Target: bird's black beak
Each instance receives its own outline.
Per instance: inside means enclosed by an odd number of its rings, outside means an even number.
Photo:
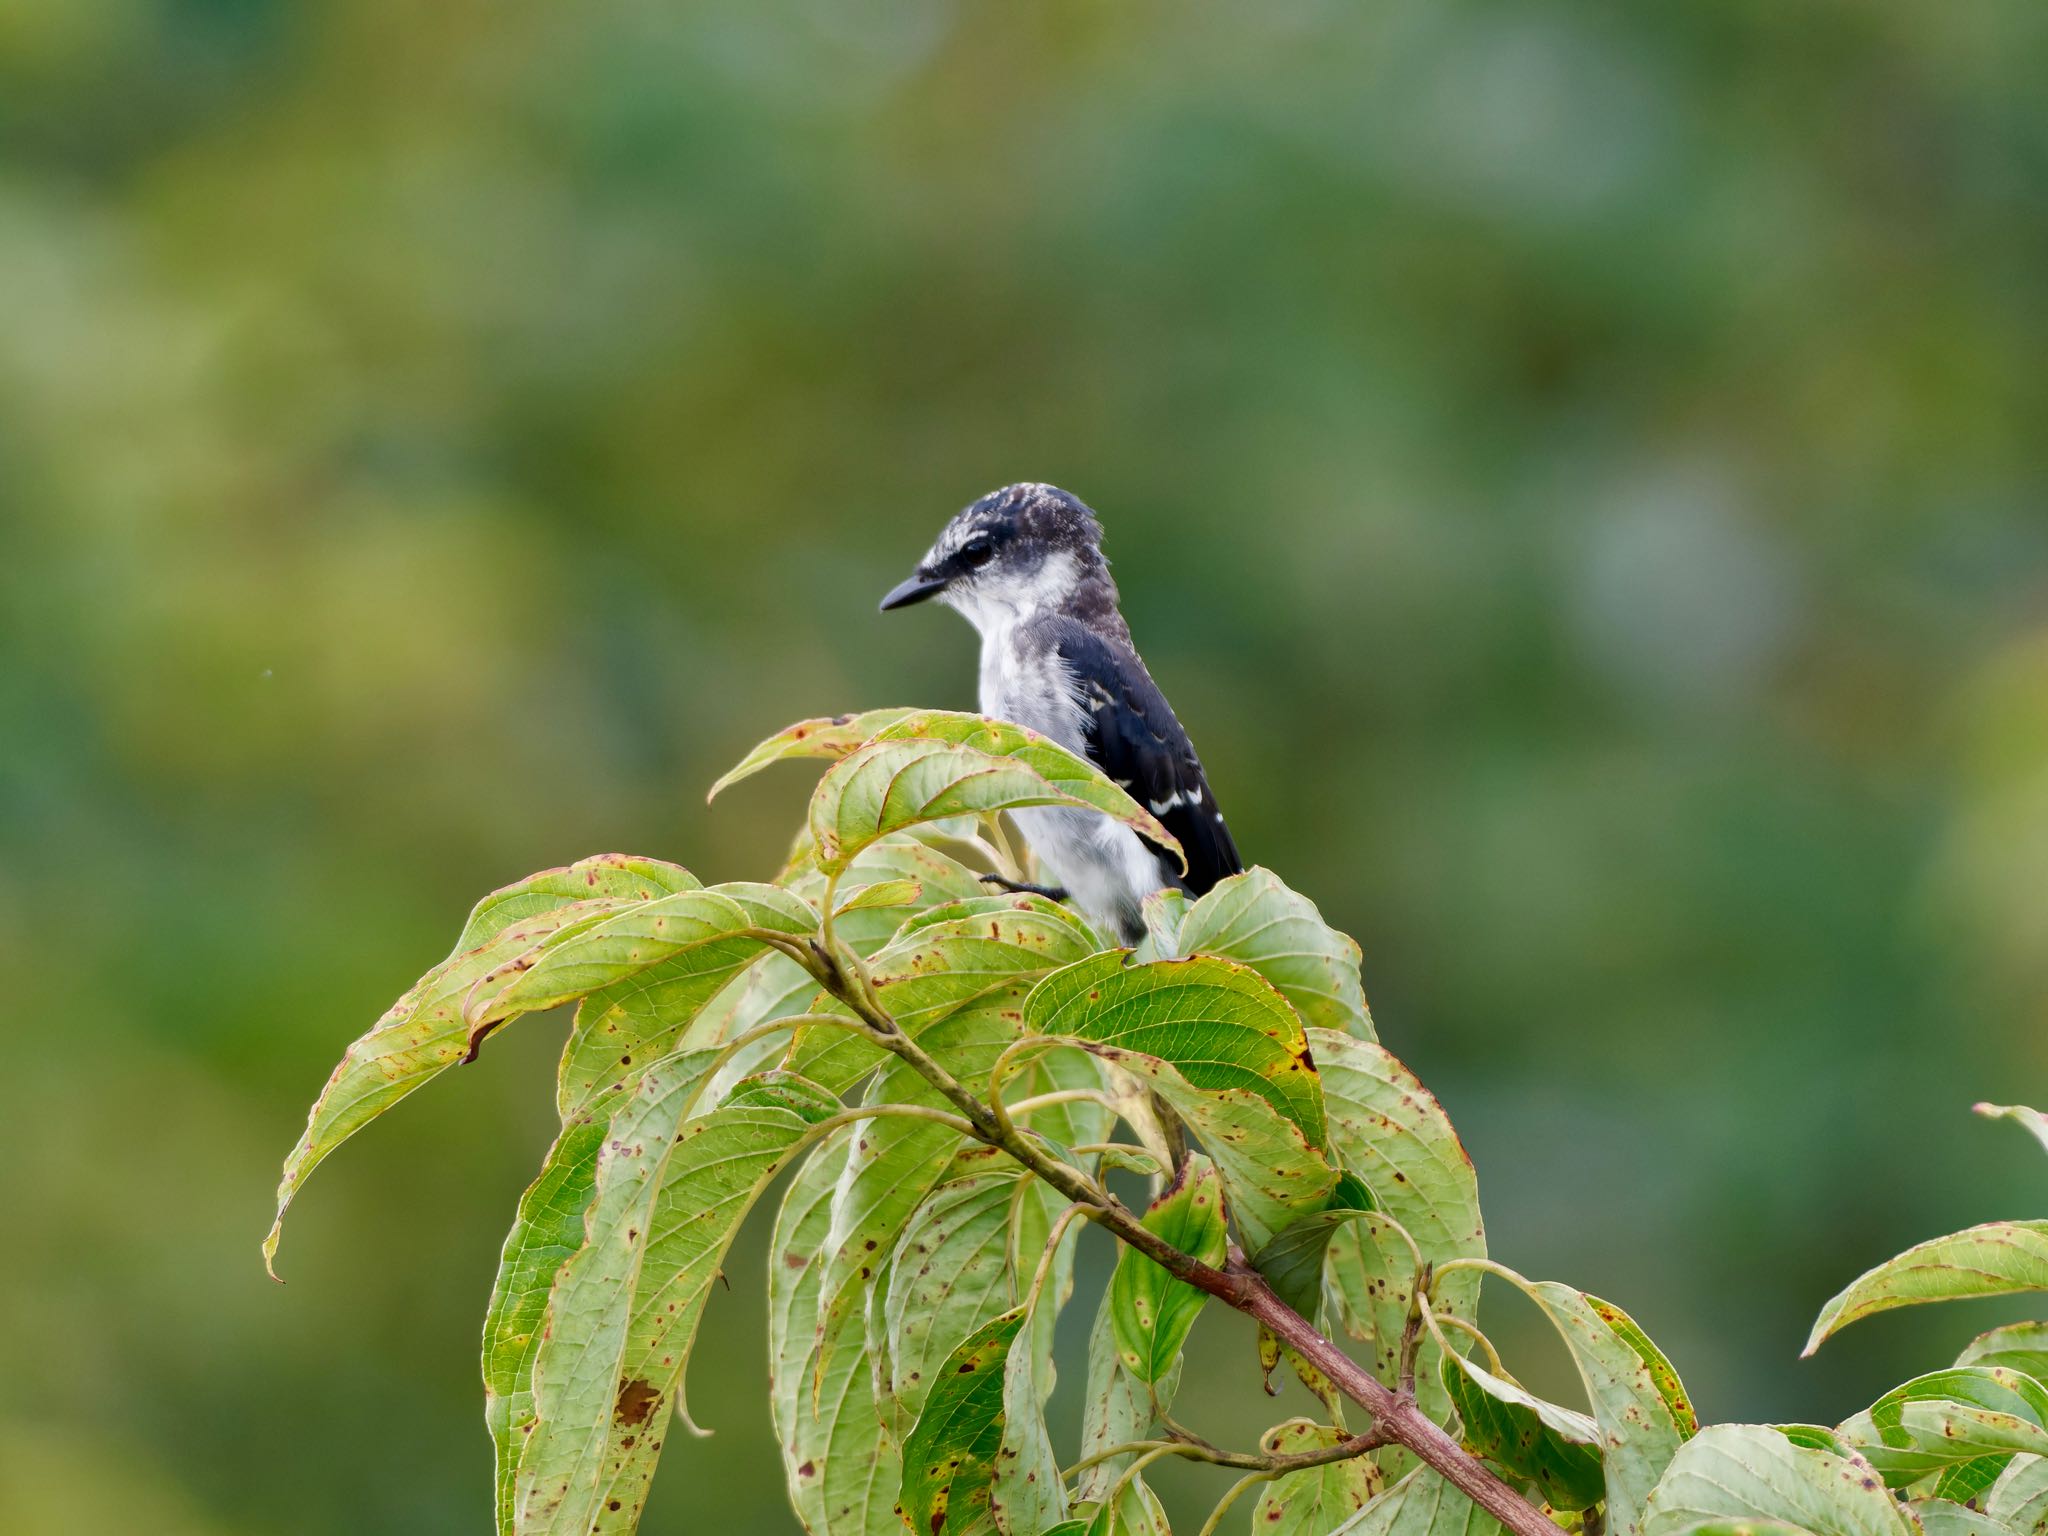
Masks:
[[[943,590],[947,583],[945,579],[917,573],[894,587],[880,602],[880,611],[887,611],[915,604],[927,600]]]

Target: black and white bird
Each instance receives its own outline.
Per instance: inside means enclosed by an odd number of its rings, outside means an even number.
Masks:
[[[1198,897],[1243,865],[1192,744],[1133,645],[1101,547],[1101,528],[1093,511],[1076,497],[1051,485],[1023,482],[981,497],[952,518],[911,576],[881,600],[884,611],[935,598],[963,614],[981,634],[979,701],[982,712],[1038,731],[1094,763],[1152,812],[1183,846],[1186,871],[1161,847],[1098,812],[1034,807],[1017,813],[1016,821],[1041,864],[1085,913],[1132,943],[1144,933],[1141,904],[1151,892],[1174,886]]]

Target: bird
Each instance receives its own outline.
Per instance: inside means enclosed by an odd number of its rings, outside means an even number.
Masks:
[[[1099,811],[1037,806],[1013,814],[1036,859],[1058,884],[1036,887],[990,875],[990,883],[1069,901],[1128,945],[1144,936],[1143,902],[1154,892],[1173,888],[1198,898],[1244,866],[1192,742],[1134,646],[1104,554],[1100,520],[1080,498],[1049,484],[1024,482],[983,495],[953,516],[910,576],[881,599],[883,612],[934,599],[962,614],[980,634],[979,699],[980,712],[1036,731],[1091,762],[1152,813],[1182,846],[1186,869],[1162,846]]]

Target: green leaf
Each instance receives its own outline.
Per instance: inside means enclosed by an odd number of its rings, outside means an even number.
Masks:
[[[1547,1504],[1557,1509],[1584,1510],[1599,1504],[1606,1493],[1598,1426],[1591,1417],[1546,1401],[1456,1353],[1442,1354],[1439,1373],[1463,1426],[1462,1439],[1467,1448],[1537,1486]]]
[[[1308,1033],[1321,1075],[1330,1126],[1330,1149],[1341,1166],[1368,1186],[1375,1207],[1412,1236],[1426,1261],[1439,1266],[1454,1258],[1484,1258],[1486,1245],[1474,1170],[1445,1112],[1414,1075],[1385,1048],[1333,1030],[1317,1029]],[[1355,1223],[1332,1235],[1326,1269],[1346,1329],[1372,1346],[1372,1368],[1386,1385],[1397,1384],[1399,1345],[1410,1307],[1414,1265],[1406,1244],[1383,1224]],[[1475,1271],[1455,1271],[1440,1278],[1433,1295],[1438,1315],[1475,1318],[1481,1278]],[[1416,1376],[1422,1409],[1440,1423],[1449,1409],[1435,1362],[1436,1343],[1425,1338]]]
[[[1051,1333],[1059,1308],[1058,1283],[1049,1278],[1046,1286],[1026,1301],[1027,1316],[1024,1327],[1010,1348],[1005,1362],[1003,1392],[1004,1428],[992,1468],[990,1511],[1004,1536],[1031,1536],[1068,1518],[1068,1505],[1060,1465],[1050,1440],[1042,1408],[1052,1389]],[[1078,1234],[1071,1225],[1061,1236],[1061,1250],[1070,1251]],[[1027,1205],[1038,1186],[1035,1180],[1024,1191]],[[1042,1242],[1032,1258],[1044,1252]]]
[[[994,1162],[994,1149],[981,1148],[993,1165],[986,1170],[943,1183],[918,1209],[904,1231],[885,1302],[886,1335],[897,1402],[914,1420],[945,1358],[967,1337],[1015,1304],[1008,1248],[1012,1207],[1020,1190],[1020,1170]]]
[[[1902,1489],[1942,1467],[2008,1451],[2048,1454],[2048,1391],[2027,1374],[2002,1368],[1977,1366],[1936,1372],[1908,1382],[1881,1397],[1869,1409],[1842,1424],[1837,1432],[1876,1466],[1891,1486]]]
[[[830,1196],[857,1125],[838,1130],[799,1168],[782,1203],[769,1253],[769,1311],[771,1407],[793,1507],[812,1536],[902,1536],[902,1521],[895,1508],[901,1467],[898,1445],[886,1428],[875,1376],[855,1338],[835,1351],[836,1363],[817,1380],[817,1254],[829,1222]],[[865,1320],[856,1316],[841,1323],[852,1334],[865,1333]]]
[[[1302,1131],[1310,1147],[1321,1148],[1326,1132],[1322,1091],[1300,1020],[1275,988],[1251,968],[1211,957],[1134,963],[1128,951],[1108,951],[1054,972],[1034,989],[1026,1009],[1032,1030],[1141,1053],[1172,1064],[1194,1089],[1212,1093],[1235,1089],[1257,1094]]]
[[[461,1005],[473,982],[559,933],[595,923],[633,903],[696,886],[695,878],[676,865],[619,855],[606,855],[542,872],[486,896],[471,913],[453,952],[410,989],[369,1031],[350,1046],[312,1108],[306,1129],[286,1160],[277,1193],[276,1219],[262,1246],[271,1273],[285,1213],[311,1171],[345,1140],[432,1078],[462,1060],[468,1046]]]
[[[1635,1532],[1643,1524],[1645,1500],[1698,1425],[1690,1401],[1669,1362],[1626,1313],[1606,1302],[1556,1282],[1530,1282],[1515,1276],[1510,1279],[1542,1309],[1566,1344],[1581,1377],[1599,1433],[1605,1479],[1608,1529],[1616,1534]]]
[[[1259,1536],[1328,1536],[1350,1519],[1381,1491],[1377,1468],[1368,1456],[1357,1457],[1288,1473],[1267,1484],[1253,1512],[1252,1529]],[[1260,1451],[1270,1455],[1295,1454],[1326,1449],[1341,1443],[1347,1438],[1342,1430],[1295,1418],[1266,1431],[1260,1440]]]
[[[1708,1521],[1774,1521],[1802,1528],[1819,1536],[1919,1536],[1912,1521],[1891,1496],[1868,1461],[1800,1445],[1775,1428],[1750,1425],[1718,1425],[1704,1430],[1680,1447],[1649,1499],[1643,1525],[1644,1536],[1675,1536]]]
[[[1080,1454],[1083,1461],[1109,1448],[1140,1439],[1154,1419],[1153,1400],[1172,1402],[1181,1374],[1178,1360],[1162,1380],[1150,1388],[1127,1370],[1119,1358],[1110,1293],[1105,1291],[1090,1331]],[[1102,1501],[1135,1457],[1133,1452],[1084,1468],[1077,1481],[1077,1498],[1088,1501]]]
[[[1292,1121],[1279,1114],[1265,1097],[1248,1089],[1199,1090],[1171,1062],[1116,1047],[1086,1042],[1073,1042],[1158,1095],[1174,1110],[1210,1155],[1223,1179],[1227,1210],[1249,1248],[1262,1249],[1276,1233],[1323,1206],[1338,1176]]]
[[[1165,1175],[1165,1165],[1150,1152],[1138,1147],[1120,1143],[1106,1147],[1099,1155],[1100,1166],[1133,1173],[1146,1178],[1159,1178]]]
[[[1417,1467],[1384,1493],[1373,1499],[1358,1515],[1338,1529],[1342,1536],[1501,1536],[1502,1526],[1468,1497],[1428,1467]]]
[[[1944,1468],[1935,1480],[1932,1492],[1935,1497],[1976,1506],[2013,1459],[2011,1453],[1998,1453],[1976,1457]]]
[[[545,1159],[541,1174],[523,1195],[504,1248],[485,1324],[483,1355],[486,1422],[494,1444],[497,1523],[501,1536],[513,1531],[515,1477],[528,1426],[533,1422],[531,1377],[548,1298],[559,1269],[583,1244],[585,1214],[592,1198],[598,1154],[607,1128],[602,1120],[582,1118],[566,1124]]]
[[[666,1430],[704,1303],[737,1227],[759,1193],[820,1122],[839,1109],[836,1099],[800,1079],[776,1073],[740,1084],[725,1104],[703,1115],[688,1116],[707,1058],[700,1052],[652,1067],[613,1112],[599,1156],[583,1246],[562,1268],[549,1301],[545,1334],[533,1367],[535,1421],[518,1468],[515,1527],[524,1536],[580,1536],[633,1530]]]
[[[1913,1499],[1905,1506],[1926,1536],[2015,1536],[2008,1527],[1975,1510],[1941,1497]]]
[[[1117,819],[1126,820],[1150,840],[1173,853],[1185,868],[1179,844],[1151,814],[1140,809],[1124,790],[1088,760],[1038,732],[1013,723],[971,713],[928,711],[899,720],[877,733],[880,740],[932,740],[1020,763],[1067,795]],[[1135,809],[1143,821],[1130,820],[1128,813]]]
[[[1023,997],[1035,976],[1087,950],[1094,938],[1054,904],[1032,896],[1000,896],[947,905],[918,920],[893,944],[870,960],[878,993],[903,1030],[970,1087],[980,1092],[997,1055],[1020,1036]],[[895,1246],[908,1219],[940,1181],[961,1142],[956,1132],[927,1122],[897,1118],[875,1122],[858,1140],[834,1200],[821,1295],[821,1325],[855,1305]],[[892,1060],[868,1091],[869,1101],[943,1106],[944,1102],[911,1067]],[[800,1047],[791,1060],[824,1072],[828,1087],[866,1070],[866,1062],[836,1043],[810,1054]],[[876,1049],[853,1038],[862,1051]]]
[[[1988,1118],[2004,1118],[2013,1120],[2033,1135],[2044,1149],[2048,1149],[2048,1116],[2033,1108],[2019,1105],[2005,1106],[1986,1103],[1979,1103],[1973,1106],[1975,1113]]]
[[[979,871],[955,859],[918,834],[930,829],[920,828],[886,837],[864,849],[837,881],[840,909],[835,918],[835,935],[866,958],[897,937],[905,923],[950,903],[991,896],[990,887],[979,879]],[[822,904],[828,879],[814,870],[789,886],[814,906]],[[902,898],[892,904],[881,901],[873,893],[877,886]]]
[[[1682,1536],[1814,1536],[1803,1528],[1777,1521],[1730,1519],[1705,1520],[1686,1528]]]
[[[1178,953],[1218,955],[1248,965],[1267,978],[1309,1023],[1371,1041],[1375,1036],[1360,979],[1360,949],[1353,939],[1326,925],[1314,903],[1288,888],[1271,870],[1256,867],[1225,879],[1187,909],[1177,933]]]
[[[1021,1294],[1036,1281],[1039,1266],[1050,1245],[1052,1231],[1071,1204],[1066,1196],[1036,1178],[1026,1181],[1013,1208],[1010,1241],[1011,1269]],[[1054,1257],[1044,1283],[1041,1302],[1034,1310],[1028,1337],[1034,1356],[1034,1377],[1043,1400],[1051,1395],[1057,1379],[1053,1351],[1059,1315],[1071,1297],[1079,1226],[1071,1223]],[[1054,1144],[1047,1149],[1067,1161],[1075,1161]]]
[[[885,908],[899,911],[919,904],[923,894],[922,884],[906,878],[876,882],[853,889],[834,911],[835,920],[851,913],[877,908]]]
[[[1955,1362],[1957,1366],[2001,1366],[2024,1372],[2043,1382],[2048,1382],[2048,1322],[2018,1322],[1988,1331],[1969,1343]]]
[[[976,1331],[947,1358],[903,1447],[903,1467],[899,1503],[911,1530],[921,1536],[949,1536],[969,1530],[988,1510],[993,1461],[1003,1437],[1005,1367],[1009,1351],[1026,1321],[1022,1307],[1005,1312]]]
[[[2048,1458],[2030,1455],[2018,1455],[2013,1457],[1984,1498],[1984,1512],[2021,1536],[2048,1536]]]
[[[1172,887],[1164,887],[1147,895],[1141,903],[1141,918],[1146,930],[1145,937],[1134,952],[1134,958],[1142,964],[1156,960],[1185,958],[1187,952],[1180,944],[1179,933],[1190,903],[1186,893]]]
[[[480,977],[464,1007],[472,1046],[487,1031],[520,1014],[550,1008],[638,978],[651,987],[662,978],[646,974],[691,950],[715,945],[729,976],[767,951],[764,941],[745,936],[746,929],[768,930],[796,938],[808,936],[817,928],[816,912],[792,894],[775,886],[738,882],[689,890],[632,905],[597,924],[562,935]]]
[[[1097,1504],[1091,1509],[1085,1528],[1085,1536],[1172,1536],[1163,1507],[1141,1475],[1127,1483],[1113,1505]]]
[[[842,1316],[859,1310],[894,1252],[905,1225],[943,1178],[964,1143],[959,1133],[946,1126],[904,1116],[878,1119],[863,1128],[849,1153],[832,1200],[830,1225],[820,1255],[819,1327],[831,1333]],[[933,1095],[912,1090],[906,1077],[886,1076],[868,1096],[873,1104],[929,1100]],[[821,1352],[820,1366],[831,1363],[831,1349]]]
[[[883,1006],[911,1038],[922,1040],[928,1029],[962,1010],[975,1006],[1009,1017],[1001,1030],[1006,1042],[1021,1033],[1024,1000],[1036,978],[1095,951],[1097,938],[1082,920],[1059,904],[1027,895],[981,895],[936,906],[912,917],[888,944],[867,958]],[[789,1059],[790,1068],[843,1092],[884,1058],[880,1048],[844,1031],[813,1029],[799,1039]],[[945,1064],[959,1075],[962,1065],[949,1059]]]
[[[1374,1210],[1372,1192],[1354,1174],[1341,1175],[1324,1210],[1301,1219],[1276,1235],[1251,1260],[1283,1302],[1313,1323],[1320,1313],[1325,1260],[1332,1239],[1343,1224]]]
[[[1865,1273],[1825,1305],[1801,1354],[1809,1357],[1826,1339],[1856,1320],[1899,1307],[1946,1300],[2014,1294],[2048,1289],[2048,1221],[1992,1222],[1920,1244]]]
[[[881,708],[858,713],[808,719],[792,725],[760,742],[738,764],[715,782],[707,794],[707,802],[732,785],[777,762],[796,759],[837,759],[849,755],[885,727],[919,712],[909,708]]]
[[[1040,1095],[1064,1091],[1106,1092],[1106,1069],[1095,1057],[1079,1049],[1053,1050],[1028,1061],[1005,1078],[1004,1099],[1012,1105]],[[1085,1099],[1010,1111],[1014,1122],[1063,1147],[1102,1144],[1113,1128],[1115,1115],[1103,1100]],[[1138,1147],[1123,1147],[1109,1155],[1116,1166],[1150,1175],[1159,1171],[1159,1164]]]
[[[789,958],[744,939],[726,939],[691,947],[636,975],[586,995],[577,1005],[557,1071],[557,1107],[564,1120],[600,1108],[604,1100],[627,1089],[650,1064],[676,1052],[719,1045],[733,1033],[722,1026],[736,1021],[742,1029],[773,1014],[802,1011],[816,990],[816,982]],[[726,1062],[710,1092],[720,1093],[765,1067],[786,1047],[782,1041],[765,1038]]]
[[[1131,1247],[1122,1247],[1110,1286],[1110,1312],[1120,1363],[1141,1382],[1159,1383],[1177,1362],[1185,1339],[1207,1298],[1205,1294]],[[1174,1247],[1214,1267],[1223,1264],[1228,1244],[1221,1179],[1210,1160],[1195,1154],[1142,1217],[1143,1225]]]
[[[970,1004],[1020,996],[1040,977],[1093,954],[1098,946],[1092,930],[1071,910],[1037,895],[983,895],[935,907],[910,919],[887,946],[871,957],[870,968],[885,1006],[901,1027],[914,1035]],[[1012,1028],[1012,1035],[1021,1033],[1021,1006]]]
[[[1044,739],[1004,727],[1011,735],[980,733],[999,744],[1014,739],[1015,751],[984,751],[942,739],[886,737],[863,746],[828,769],[810,803],[810,825],[817,866],[829,874],[843,870],[860,851],[887,834],[925,822],[1031,806],[1068,806],[1100,811],[1166,848],[1178,846],[1160,823],[1095,768]]]
[[[568,866],[541,871],[485,897],[471,911],[450,958],[470,952],[513,925],[523,923],[568,904],[594,900],[627,903],[643,901],[697,887],[701,883],[685,868],[659,859],[619,854],[603,854],[580,860]]]

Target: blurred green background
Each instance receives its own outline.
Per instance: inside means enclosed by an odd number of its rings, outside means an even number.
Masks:
[[[612,0],[4,0],[0,33],[0,960],[10,1028],[0,1094],[7,1240],[0,1269],[0,1529],[182,1535],[485,1531],[488,1477],[474,1345],[501,1233],[549,1135],[550,1024],[526,1028],[371,1131],[311,1183],[271,1286],[256,1256],[280,1159],[340,1049],[446,946],[472,898],[531,869],[612,848],[677,857],[712,879],[767,872],[800,814],[802,775],[763,778],[706,811],[702,787],[758,737],[799,715],[867,705],[972,702],[971,636],[950,614],[873,611],[953,508],[1006,480],[1052,479],[1101,510],[1136,635],[1202,748],[1240,841],[1360,938],[1382,1035],[1443,1097],[1476,1159],[1498,1256],[1619,1300],[1670,1350],[1708,1415],[1837,1420],[1998,1315],[1901,1315],[1794,1360],[1817,1304],[1869,1261],[1970,1220],[2042,1212],[2045,1169],[2016,1132],[1971,1120],[1973,1098],[2048,1100],[2048,11],[2038,0],[1177,4]],[[714,1441],[673,1440],[647,1529],[789,1531],[763,1398],[758,1234],[713,1305],[690,1394]],[[1205,1318],[1200,1422],[1243,1439],[1272,1417],[1236,1319]],[[1496,1296],[1498,1333],[1557,1385],[1548,1347]]]

